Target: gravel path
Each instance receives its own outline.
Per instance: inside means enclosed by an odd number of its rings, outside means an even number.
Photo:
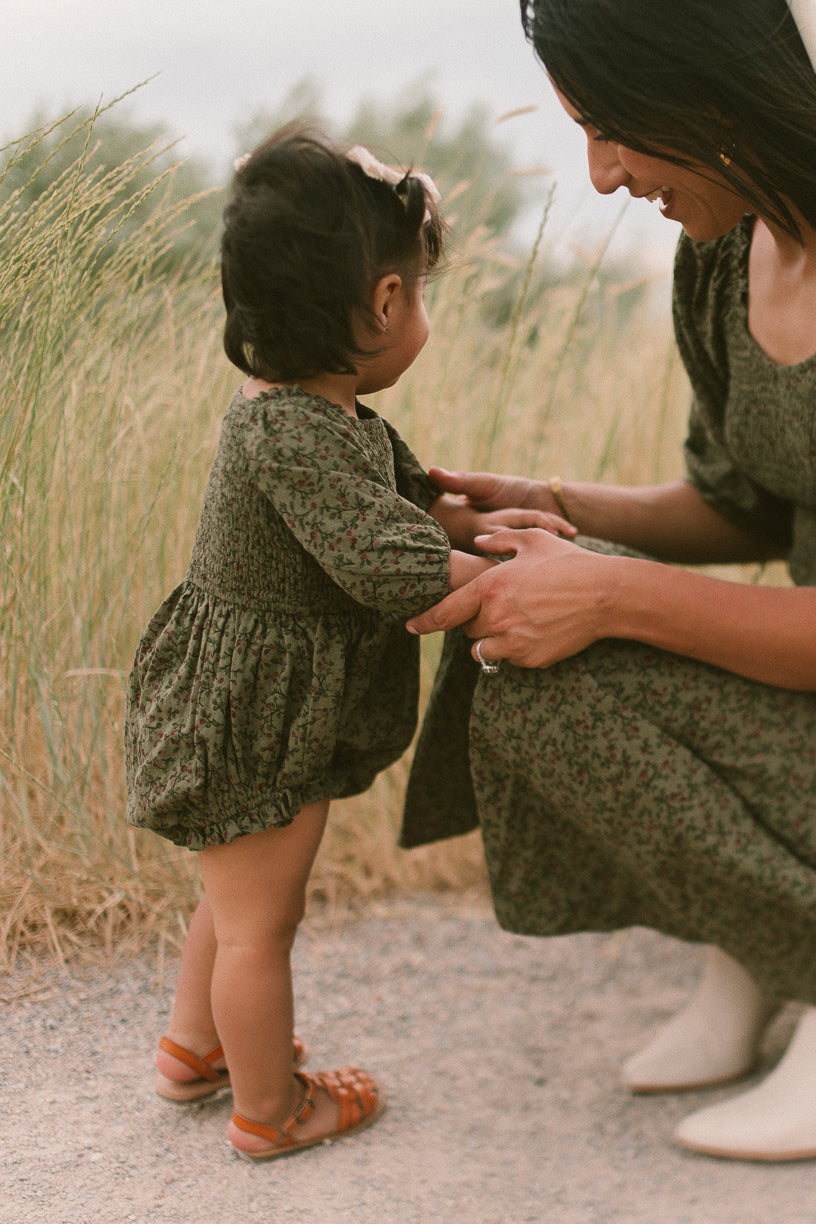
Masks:
[[[5,1224],[224,1224],[228,1222],[354,1224],[763,1224],[813,1224],[816,1214],[816,1162],[768,1166],[709,1160],[672,1147],[672,1127],[687,1111],[728,1092],[633,1099],[618,1086],[618,1066],[659,1021],[679,1005],[694,979],[699,953],[645,931],[535,941],[500,932],[485,903],[422,899],[385,905],[339,927],[312,921],[300,934],[296,955],[299,1031],[315,1052],[316,1067],[355,1061],[379,1075],[389,1094],[389,1110],[374,1128],[357,1137],[266,1166],[253,1166],[234,1157],[224,1138],[231,1098],[183,1108],[160,1100],[152,1090],[152,1052],[166,1020],[176,966],[158,984],[152,959],[2,980],[2,1122],[0,1220]],[[769,1059],[779,1054],[796,1014],[790,1011],[775,1022],[766,1042]]]

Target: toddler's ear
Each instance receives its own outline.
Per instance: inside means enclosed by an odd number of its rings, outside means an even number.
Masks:
[[[383,330],[388,331],[389,317],[397,294],[402,284],[401,277],[396,273],[390,273],[381,277],[376,283],[372,292],[372,308],[376,317],[380,320]]]

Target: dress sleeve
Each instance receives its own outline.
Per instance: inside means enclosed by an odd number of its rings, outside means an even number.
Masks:
[[[449,542],[442,528],[424,511],[391,486],[389,474],[361,442],[355,423],[300,406],[269,410],[263,431],[252,442],[250,460],[254,478],[297,540],[337,585],[360,603],[384,613],[407,617],[427,608],[449,593]]]
[[[426,512],[442,491],[432,481],[408,445],[393,426],[383,418],[381,418],[392,444],[397,489],[399,494]]]
[[[730,362],[723,321],[738,310],[735,299],[741,294],[739,265],[735,249],[745,238],[740,229],[715,242],[697,243],[682,235],[678,246],[674,270],[673,313],[676,342],[692,386],[692,403],[684,450],[688,479],[703,499],[722,516],[757,539],[770,543],[784,552],[790,546],[792,509],[790,503],[769,492],[734,464],[725,436],[725,421],[730,389],[729,380]]]

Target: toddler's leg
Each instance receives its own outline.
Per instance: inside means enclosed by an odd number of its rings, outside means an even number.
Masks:
[[[241,837],[228,845],[211,847],[199,853],[202,877],[212,911],[217,947],[212,982],[212,1007],[217,1031],[221,1037],[232,1082],[235,1114],[263,1128],[280,1128],[303,1098],[303,1083],[295,1078],[292,1065],[293,1007],[290,954],[297,927],[303,915],[306,885],[325,825],[328,803],[323,802],[303,808],[291,825]],[[340,1108],[329,1092],[318,1084],[314,1093],[314,1109],[297,1127],[297,1144],[335,1133],[341,1120]],[[270,1153],[270,1138],[239,1128],[231,1121],[228,1134],[238,1151]]]
[[[231,1085],[223,1049],[216,1031],[211,1002],[212,975],[217,947],[209,901],[205,896],[198,905],[189,927],[182,954],[170,1026],[162,1039],[156,1058],[157,1074],[156,1089],[164,1098],[182,1103],[196,1102]],[[307,1050],[303,1043],[295,1037],[292,1052],[293,1063],[297,1067],[305,1061]]]
[[[293,1076],[292,1047],[294,1025],[290,954],[297,927],[303,916],[306,885],[325,825],[329,803],[324,802],[303,808],[291,825],[241,837],[228,845],[210,847],[199,854],[203,883],[212,911],[217,948],[212,977],[212,1010],[229,1066],[236,1112],[258,1122],[282,1120],[294,1106],[297,1086]]]
[[[220,1044],[212,1014],[211,999],[211,984],[216,948],[211,908],[205,896],[199,904],[191,921],[183,949],[171,1021],[166,1036],[173,1044],[202,1059],[215,1050]],[[181,1061],[166,1049],[160,1047],[156,1061],[159,1077],[157,1088],[160,1094],[175,1099],[186,1099],[184,1085],[197,1084],[202,1090],[201,1095],[207,1095],[207,1081],[201,1079],[200,1072]],[[225,1062],[222,1055],[211,1060],[213,1070],[225,1068]]]

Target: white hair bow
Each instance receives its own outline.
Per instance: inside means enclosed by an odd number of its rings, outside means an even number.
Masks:
[[[386,165],[372,154],[368,149],[360,145],[353,145],[346,152],[347,158],[357,164],[368,177],[384,182],[395,187],[406,177],[402,170]],[[417,179],[422,185],[429,199],[436,203],[442,196],[431,177],[427,173],[411,170],[409,176]],[[424,220],[426,223],[430,218],[430,211],[426,209]]]
[[[813,66],[816,72],[816,0],[788,0],[789,7],[798,28],[800,36]]]

